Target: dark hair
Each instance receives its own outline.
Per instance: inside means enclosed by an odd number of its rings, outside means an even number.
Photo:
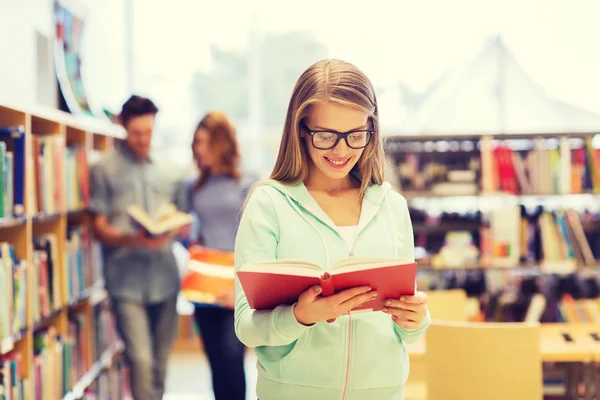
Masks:
[[[235,127],[223,112],[213,111],[204,116],[197,126],[195,133],[202,128],[208,132],[210,146],[220,153],[220,159],[219,157],[220,166],[224,168],[225,174],[233,178],[238,182],[241,176],[240,167],[240,154],[237,140]],[[210,169],[199,165],[200,175],[193,187],[194,192],[200,189],[206,181],[210,175]]]
[[[155,115],[157,114],[159,110],[157,106],[150,99],[137,95],[133,95],[123,104],[119,118],[122,125],[123,125],[125,128],[130,120],[136,117],[150,114]]]

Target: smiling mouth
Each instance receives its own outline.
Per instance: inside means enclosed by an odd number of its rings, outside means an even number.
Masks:
[[[348,164],[352,157],[342,158],[333,159],[325,156],[324,158],[327,162],[328,164],[334,168],[342,168],[346,166]]]

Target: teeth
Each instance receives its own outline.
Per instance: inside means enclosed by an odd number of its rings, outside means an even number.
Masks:
[[[335,165],[341,165],[345,164],[348,160],[348,159],[341,161],[334,160],[327,158],[327,160],[331,163]]]

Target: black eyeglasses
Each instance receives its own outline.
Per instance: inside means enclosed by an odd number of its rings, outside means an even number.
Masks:
[[[310,130],[305,123],[301,122],[301,128],[305,130],[311,137],[313,147],[322,150],[328,150],[335,147],[343,137],[347,145],[347,146],[353,149],[362,149],[368,145],[375,131],[371,129],[355,130],[343,133],[325,130]]]

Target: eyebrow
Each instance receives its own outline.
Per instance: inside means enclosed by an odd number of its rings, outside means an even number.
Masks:
[[[337,133],[341,133],[340,132],[334,129],[318,126],[317,126],[313,129],[316,130],[321,130],[333,132]],[[345,132],[350,132],[362,130],[367,130],[368,128],[368,123],[364,125],[363,125],[360,127],[351,129]]]

